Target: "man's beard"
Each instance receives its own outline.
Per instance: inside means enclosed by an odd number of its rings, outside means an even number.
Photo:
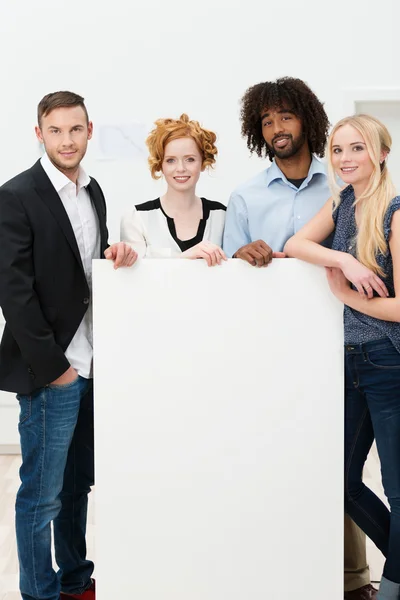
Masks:
[[[67,161],[63,162],[62,157],[59,157],[56,151],[48,153],[48,156],[50,160],[57,168],[63,172],[74,172],[79,166],[85,154],[86,153],[79,150],[76,153],[75,159],[71,162],[72,161]]]
[[[276,136],[275,140],[278,139],[286,138],[289,140],[286,146],[282,149],[271,146],[267,143],[268,150],[276,157],[280,159],[287,159],[291,158],[297,154],[303,146],[305,139],[305,134],[301,133],[297,138],[293,139],[293,137],[291,134]]]

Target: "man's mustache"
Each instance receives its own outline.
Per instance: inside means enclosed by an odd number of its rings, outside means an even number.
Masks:
[[[273,144],[274,144],[276,140],[281,139],[292,139],[292,135],[290,134],[288,135],[278,135],[273,138],[272,143]]]

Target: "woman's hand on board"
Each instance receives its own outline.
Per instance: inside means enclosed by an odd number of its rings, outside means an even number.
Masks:
[[[201,258],[206,260],[208,266],[220,265],[222,262],[228,260],[224,252],[220,247],[213,243],[208,241],[202,241],[202,242],[185,251],[180,255],[182,258],[193,259],[197,259]]]

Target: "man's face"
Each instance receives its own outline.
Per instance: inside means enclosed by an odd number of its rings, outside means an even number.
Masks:
[[[298,152],[307,142],[304,133],[301,120],[287,107],[275,107],[271,108],[265,108],[261,113],[261,123],[263,136],[269,150],[279,159],[287,159],[295,156]]]
[[[61,171],[67,175],[76,171],[86,152],[88,140],[92,137],[93,126],[91,122],[87,123],[86,115],[82,107],[76,106],[55,109],[42,118],[40,127],[36,127],[35,130],[38,140],[43,143],[47,154],[52,163]]]

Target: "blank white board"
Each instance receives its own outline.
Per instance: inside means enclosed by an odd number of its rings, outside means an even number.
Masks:
[[[94,261],[94,279],[96,479],[96,570],[99,600],[120,597],[137,600],[293,600],[338,600],[343,598],[342,530],[343,526],[343,344],[341,304],[331,295],[322,269],[292,260],[276,260],[266,269],[253,268],[239,260],[231,260],[219,267],[208,268],[204,261],[145,259],[130,269],[114,270],[108,261]]]

